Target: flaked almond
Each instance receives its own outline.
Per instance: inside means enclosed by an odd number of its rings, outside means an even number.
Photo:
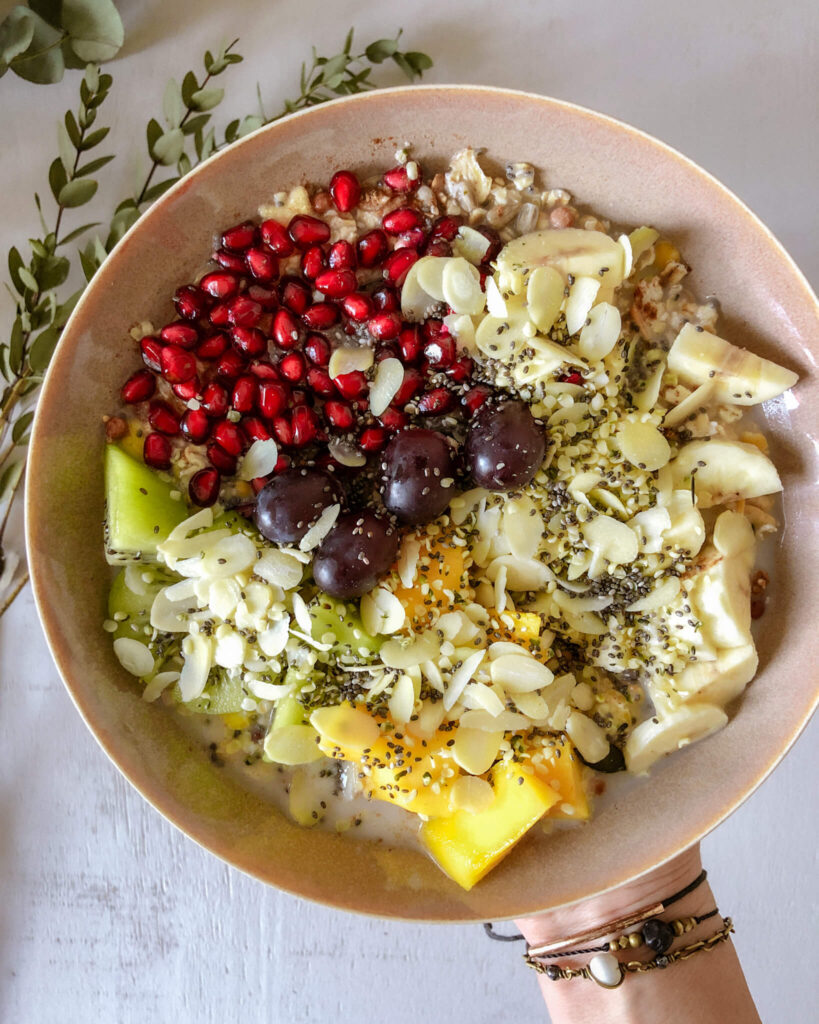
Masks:
[[[408,722],[413,713],[415,701],[415,693],[412,679],[408,674],[402,674],[395,683],[388,703],[388,707],[392,721],[397,725],[403,725]]]
[[[311,551],[320,545],[332,528],[340,512],[340,504],[336,503],[325,508],[315,523],[305,534],[299,543],[299,550],[304,551]]]
[[[573,709],[569,714],[566,724],[566,730],[570,738],[584,759],[591,764],[595,764],[607,756],[610,744],[606,734],[600,726],[586,715]]]
[[[310,723],[319,734],[323,742],[346,751],[360,751],[375,744],[379,736],[379,728],[375,719],[364,711],[347,704],[334,706],[320,707],[313,711],[310,717]]]
[[[404,376],[404,367],[398,359],[390,357],[383,360],[378,364],[373,382],[370,388],[369,397],[370,410],[374,416],[381,416],[389,406],[398,392],[403,382]]]
[[[382,587],[377,587],[361,597],[360,608],[362,622],[366,631],[372,636],[382,634],[389,635],[394,633],[403,627],[406,617],[405,609],[397,597],[391,592]]]
[[[549,685],[554,679],[553,673],[544,665],[533,658],[517,654],[505,654],[494,659],[491,663],[490,672],[493,682],[497,682],[512,693],[535,691]]]
[[[334,350],[329,360],[328,369],[329,376],[333,379],[341,375],[357,371],[366,372],[374,363],[374,354],[371,348],[364,346],[344,346]]]
[[[440,652],[440,643],[435,633],[430,631],[408,639],[395,639],[385,642],[381,649],[381,659],[388,667],[404,670],[436,658]]]
[[[631,421],[624,424],[616,435],[623,455],[634,467],[654,472],[669,463],[671,455],[670,445],[662,433],[652,423]]]
[[[258,478],[269,476],[275,469],[278,459],[278,447],[274,439],[255,440],[241,462],[239,468],[238,475],[241,480],[248,481]]]
[[[444,299],[454,312],[459,314],[476,315],[481,313],[485,306],[485,296],[480,283],[480,275],[476,267],[461,256],[446,260],[442,276],[442,287]]]
[[[611,352],[618,340],[621,329],[621,316],[619,310],[614,306],[605,302],[601,302],[593,307],[589,313],[587,320],[581,330],[577,347],[581,355],[592,362],[601,360]]]
[[[478,667],[486,656],[486,649],[476,651],[465,659],[459,668],[453,673],[446,690],[444,697],[444,707],[448,711],[454,706],[467,684],[472,678]]]
[[[565,283],[563,276],[552,266],[538,266],[530,274],[527,286],[527,299],[529,316],[537,328],[544,333],[548,333],[556,321],[564,301]]]
[[[472,814],[477,814],[489,809],[494,802],[495,796],[493,788],[486,780],[470,775],[457,778],[450,789],[450,807],[455,811],[462,810]]]
[[[155,662],[152,654],[148,647],[143,643],[134,639],[119,636],[113,643],[114,652],[122,667],[131,674],[140,678],[149,675],[153,670]]]
[[[503,732],[499,730],[494,732],[470,728],[460,725],[455,735],[455,741],[451,749],[454,760],[468,774],[477,776],[482,775],[490,768],[498,756],[500,744],[503,739]]]
[[[297,765],[310,763],[324,756],[317,742],[318,734],[312,726],[307,724],[291,724],[282,726],[269,732],[264,743],[264,753],[274,762],[287,765]]]
[[[601,284],[599,279],[581,276],[576,278],[570,288],[565,308],[566,328],[569,335],[574,335],[583,327],[596,300]]]

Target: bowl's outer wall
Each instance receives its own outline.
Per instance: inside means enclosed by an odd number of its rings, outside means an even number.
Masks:
[[[819,641],[813,610],[817,539],[816,499],[817,317],[815,300],[800,274],[766,229],[725,188],[678,154],[633,129],[558,102],[517,93],[471,87],[430,87],[385,91],[321,107],[258,132],[196,171],[149,211],[104,265],[63,334],[41,397],[30,457],[27,518],[30,562],[38,604],[52,651],[74,700],[106,752],[147,799],[196,841],[243,870],[291,892],[335,906],[386,916],[442,920],[483,920],[528,914],[610,888],[669,858],[711,830],[759,784],[798,735],[816,702]],[[785,525],[777,539],[777,569],[760,639],[761,670],[728,727],[713,738],[658,765],[649,782],[631,787],[588,826],[547,836],[532,835],[472,893],[464,893],[421,854],[299,828],[229,780],[181,731],[173,715],[145,703],[116,661],[101,625],[109,576],[102,547],[103,492],[101,415],[117,408],[119,385],[139,362],[128,329],[146,318],[158,325],[173,317],[169,294],[203,268],[216,231],[251,215],[277,191],[303,182],[322,183],[343,165],[364,175],[392,164],[394,150],[408,138],[424,167],[443,166],[450,154],[467,144],[483,148],[498,167],[513,159],[536,163],[549,187],[562,187],[617,225],[653,224],[680,244],[700,294],[716,294],[722,301],[724,332],[733,341],[780,360],[803,375],[791,408],[778,399],[768,420],[772,451],[785,483]]]

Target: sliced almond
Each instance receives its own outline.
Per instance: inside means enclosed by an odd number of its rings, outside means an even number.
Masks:
[[[468,774],[477,776],[482,775],[490,768],[498,756],[500,744],[503,739],[503,731],[492,732],[460,726],[455,735],[455,741],[451,749],[454,760]]]
[[[154,668],[155,661],[150,649],[143,643],[132,638],[120,637],[113,641],[114,652],[122,667],[131,674],[141,678],[150,674]]]
[[[442,276],[442,286],[444,299],[454,312],[459,314],[476,315],[482,313],[485,307],[485,296],[480,283],[480,274],[476,267],[460,256],[446,260]]]
[[[491,661],[490,674],[493,682],[497,682],[513,694],[520,692],[530,692],[549,685],[554,680],[554,675],[545,665],[533,658],[516,654],[504,654]]]
[[[310,724],[320,735],[323,743],[347,751],[360,751],[375,744],[380,734],[378,725],[375,719],[364,711],[347,704],[321,707],[313,711],[310,717]]]
[[[566,731],[577,749],[587,762],[594,764],[600,761],[608,755],[610,744],[604,730],[586,715],[573,709],[569,714],[566,724]]]
[[[595,302],[601,286],[600,280],[588,277],[577,277],[571,286],[565,308],[566,328],[569,335],[574,335],[583,327]]]
[[[395,725],[403,725],[408,722],[413,713],[415,701],[415,693],[412,678],[408,675],[402,674],[394,685],[388,704],[390,715]]]
[[[332,380],[341,375],[356,371],[366,372],[374,363],[374,354],[373,349],[365,346],[344,346],[333,350],[328,366],[328,373]]]
[[[669,462],[671,455],[670,445],[662,433],[652,423],[631,421],[624,424],[616,436],[623,454],[633,466],[650,471],[658,470]]]
[[[529,276],[527,287],[527,300],[529,316],[537,329],[548,334],[557,319],[565,299],[565,282],[563,276],[552,266],[541,266],[535,268]]]
[[[384,643],[380,652],[383,663],[389,667],[404,670],[416,665],[420,665],[426,661],[436,659],[440,652],[440,643],[434,632],[429,631],[408,639],[393,639]]]
[[[446,690],[444,697],[444,708],[448,711],[452,709],[466,686],[473,676],[478,667],[486,656],[486,649],[476,651],[464,660],[460,667],[453,673]]]
[[[471,775],[463,775],[456,779],[450,790],[450,807],[455,811],[462,810],[473,815],[488,810],[495,801],[495,792],[491,785],[484,779]]]
[[[372,636],[380,634],[393,634],[403,627],[406,619],[405,609],[398,598],[391,592],[382,587],[377,587],[361,598],[360,609],[363,624],[366,631]]]
[[[274,439],[254,441],[247,453],[241,461],[238,474],[240,479],[247,481],[270,475],[275,469],[278,459],[278,447]]]
[[[583,357],[593,362],[601,360],[610,353],[618,341],[621,330],[621,316],[619,310],[614,306],[605,302],[600,302],[591,309],[586,322],[581,330],[577,346],[578,350]]]
[[[282,726],[269,732],[264,742],[264,753],[274,762],[287,765],[297,765],[310,763],[325,756],[318,744],[318,732],[309,724],[291,724]]]
[[[370,410],[374,416],[381,416],[393,401],[404,380],[404,367],[398,359],[390,357],[383,360],[378,364],[373,382],[370,388],[369,397]]]
[[[439,302],[444,300],[443,279],[444,269],[451,258],[443,257],[426,257],[418,261],[417,281],[420,286],[431,298]]]

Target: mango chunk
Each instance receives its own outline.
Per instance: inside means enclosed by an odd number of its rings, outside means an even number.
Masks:
[[[587,820],[591,814],[583,783],[583,773],[582,764],[570,740],[564,737],[551,748],[545,748],[546,758],[535,763],[536,774],[557,793],[559,800],[547,811],[547,817],[552,819],[573,820]]]
[[[469,584],[464,555],[464,549],[439,538],[428,538],[421,545],[415,581],[412,587],[405,587],[399,582],[393,591],[405,608],[409,623],[417,630],[430,623],[442,613],[452,610],[453,602],[451,594],[460,594],[467,600],[471,600],[472,591]]]
[[[492,774],[496,799],[487,810],[473,815],[463,809],[446,818],[434,819],[423,824],[420,833],[422,842],[434,859],[455,882],[468,891],[504,857],[524,835],[560,798],[557,792],[542,779],[524,772],[519,765],[512,763],[495,769]]]

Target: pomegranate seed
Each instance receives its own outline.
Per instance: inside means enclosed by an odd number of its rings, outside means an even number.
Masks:
[[[365,268],[371,268],[381,263],[388,251],[388,242],[386,234],[380,229],[374,229],[361,237],[357,244],[357,250],[359,265]]]
[[[180,426],[183,435],[195,444],[201,444],[208,438],[210,431],[210,423],[207,414],[203,408],[187,410],[181,419]]]
[[[156,469],[163,470],[170,468],[171,460],[171,444],[167,437],[159,433],[149,433],[145,439],[143,449],[143,460],[149,466]]]
[[[314,366],[308,369],[306,377],[308,385],[314,393],[322,397],[329,397],[335,395],[337,392],[336,386],[325,369]]]
[[[338,320],[339,313],[337,307],[331,302],[316,302],[306,310],[302,317],[303,322],[309,327],[313,329],[325,329],[335,324]]]
[[[299,249],[306,249],[310,246],[327,242],[330,237],[330,229],[327,223],[317,218],[306,215],[297,215],[291,219],[288,225],[288,234]]]
[[[295,249],[284,225],[275,220],[271,219],[262,223],[260,230],[262,242],[278,256],[283,257],[291,255]]]
[[[207,447],[207,455],[210,462],[221,472],[227,475],[231,475],[235,474],[237,466],[237,460],[235,456],[231,455],[217,444],[213,443]]]
[[[301,326],[293,314],[288,309],[279,309],[274,316],[272,326],[272,336],[278,346],[283,349],[288,350],[293,348],[299,343],[301,336]]]
[[[473,360],[466,355],[455,361],[446,371],[447,375],[456,382],[461,383],[468,380],[472,374],[474,366]]]
[[[382,428],[371,427],[365,429],[361,434],[359,440],[359,444],[363,451],[368,452],[373,452],[381,450],[385,445],[388,439],[388,435],[386,430]]]
[[[420,186],[421,182],[420,174],[416,179],[410,179],[405,166],[399,165],[385,172],[383,176],[383,182],[391,191],[399,193],[408,193],[413,191]]]
[[[339,269],[321,273],[315,280],[315,288],[332,299],[340,299],[356,290],[357,282],[355,272],[349,269]]]
[[[251,358],[259,356],[267,352],[267,340],[264,335],[259,329],[238,326],[231,329],[231,339],[234,349],[246,357]]]
[[[244,417],[241,423],[242,428],[247,438],[251,442],[258,440],[269,440],[271,436],[269,431],[261,419],[254,417]]]
[[[388,342],[379,346],[375,353],[375,362],[378,363],[390,358],[400,358],[400,352],[396,345],[392,342]]]
[[[121,396],[123,401],[128,404],[135,404],[147,400],[154,394],[156,383],[154,376],[148,369],[136,371],[126,382],[121,389]]]
[[[298,406],[293,410],[291,418],[293,438],[292,443],[299,448],[318,438],[320,425],[317,415],[314,410],[306,406]]]
[[[383,265],[383,273],[385,278],[398,288],[402,286],[409,270],[419,258],[418,250],[407,248],[393,250],[385,259]]]
[[[274,366],[269,362],[265,360],[256,360],[250,364],[249,369],[252,374],[259,379],[265,381],[276,381],[280,380],[280,375]]]
[[[494,260],[497,256],[501,249],[503,244],[497,232],[493,229],[482,224],[476,228],[491,243],[483,258],[482,263],[487,264]]]
[[[454,397],[448,389],[440,387],[431,390],[423,395],[418,403],[419,412],[426,415],[432,415],[444,413],[451,409],[454,403]]]
[[[341,375],[334,378],[335,385],[342,396],[348,399],[352,399],[359,398],[367,392],[368,386],[366,375],[361,371],[352,371]]]
[[[308,336],[304,348],[305,355],[315,366],[326,366],[329,362],[331,352],[330,345],[326,338],[320,334],[313,333]]]
[[[278,307],[278,299],[276,293],[270,289],[258,284],[251,284],[247,290],[247,296],[254,301],[259,303],[265,311],[271,311]]]
[[[282,377],[293,383],[298,383],[304,379],[305,371],[305,361],[303,356],[298,352],[290,352],[279,361],[278,365],[278,369]]]
[[[582,385],[583,381],[582,375],[578,371],[574,371],[563,375],[558,379],[562,383],[567,383],[575,385]]]
[[[210,304],[208,297],[196,287],[191,284],[178,288],[173,297],[173,302],[180,317],[187,320],[196,320],[205,314]]]
[[[213,437],[217,444],[229,454],[238,457],[244,450],[246,446],[244,437],[238,425],[225,418],[214,426],[213,433]]]
[[[246,221],[229,229],[222,234],[221,241],[222,247],[235,252],[240,252],[245,250],[252,246],[256,242],[258,234],[256,225],[249,221]]]
[[[324,413],[329,423],[338,430],[346,431],[352,427],[354,420],[353,410],[348,403],[341,401],[327,401],[324,406]]]
[[[175,436],[179,431],[179,419],[169,405],[163,401],[153,401],[150,405],[148,415],[148,422],[153,429],[169,436]]]
[[[205,275],[200,281],[199,286],[202,290],[216,299],[223,300],[233,297],[239,292],[239,278],[233,273],[226,271],[216,271]]]
[[[401,407],[410,401],[422,388],[424,381],[422,374],[416,368],[410,367],[405,369],[402,382],[391,404],[396,407]]]
[[[269,479],[268,477],[261,477],[259,478],[255,478],[251,481],[251,485],[254,491],[257,495],[263,488],[267,483]]]
[[[186,349],[190,349],[194,347],[199,339],[199,333],[196,327],[191,324],[180,320],[165,325],[160,331],[160,337],[165,344],[175,344]]]
[[[234,385],[232,393],[231,402],[232,407],[237,411],[241,413],[246,413],[251,411],[255,405],[258,386],[256,380],[253,376],[243,376],[238,378]]]
[[[169,383],[182,383],[194,377],[196,373],[196,360],[192,353],[176,345],[167,345],[162,349],[161,356],[162,374]]]
[[[213,468],[206,468],[197,472],[190,480],[188,491],[191,502],[195,505],[202,507],[210,507],[217,501],[220,492],[221,480],[219,472]]]
[[[248,250],[245,255],[247,267],[253,277],[257,280],[263,282],[270,282],[278,276],[278,261],[277,257],[264,248],[255,247]]]
[[[427,239],[426,233],[422,228],[418,227],[406,231],[397,236],[395,243],[394,249],[398,250],[407,248],[420,250],[425,246]]]
[[[228,312],[229,322],[235,326],[246,327],[255,327],[261,318],[263,312],[262,305],[245,296],[238,296],[229,303]]]
[[[228,336],[220,332],[216,332],[205,338],[199,345],[196,351],[197,357],[203,360],[212,360],[217,358],[223,354],[227,349],[229,342]]]
[[[281,413],[286,407],[288,399],[288,390],[286,386],[274,381],[264,381],[259,385],[257,399],[257,407],[261,415],[267,419],[272,419]]]
[[[200,388],[199,378],[195,377],[188,381],[180,383],[172,384],[172,392],[180,399],[185,402],[195,398]]]
[[[161,372],[161,356],[162,346],[156,338],[150,337],[144,337],[140,343],[140,347],[143,361],[148,368],[156,372]]]
[[[231,323],[230,316],[230,305],[227,303],[220,303],[213,307],[210,312],[208,317],[210,324],[216,327],[226,327]]]
[[[313,302],[311,288],[302,279],[292,276],[288,276],[281,279],[279,286],[279,296],[281,304],[300,317]]]
[[[450,257],[453,253],[452,246],[446,241],[442,239],[433,239],[423,248],[423,254],[427,256],[444,257]]]
[[[402,361],[406,364],[410,364],[415,362],[419,359],[422,349],[422,345],[419,328],[416,324],[402,329],[399,335],[399,345],[401,352]]]
[[[382,426],[389,431],[396,431],[406,426],[409,422],[409,417],[405,412],[392,408],[388,408],[378,419]]]
[[[348,241],[342,239],[333,244],[330,248],[327,261],[328,265],[331,269],[355,269],[357,264],[357,260],[355,247]]]
[[[316,279],[326,268],[326,262],[324,252],[320,245],[314,245],[307,249],[302,256],[300,266],[302,275],[310,280]]]
[[[424,346],[424,355],[429,364],[437,369],[445,369],[452,366],[457,354],[455,340],[447,333],[441,332]]]
[[[242,357],[239,352],[234,349],[230,349],[223,354],[219,359],[216,365],[216,376],[230,379],[238,376],[244,371],[246,362]]]
[[[226,388],[220,384],[215,382],[211,382],[204,389],[201,400],[201,405],[207,415],[216,418],[222,418],[226,413],[229,406],[229,396]]]
[[[382,219],[382,226],[387,233],[393,235],[398,235],[413,228],[422,226],[423,222],[422,215],[416,210],[410,207],[399,207],[386,214]]]
[[[355,174],[346,170],[336,171],[331,180],[329,186],[330,195],[336,208],[340,212],[349,212],[358,204],[361,193],[361,186]]]
[[[376,310],[380,311],[395,312],[400,311],[400,299],[396,290],[392,287],[388,285],[383,285],[372,293],[372,300]]]
[[[245,273],[246,269],[246,264],[242,257],[235,253],[222,249],[218,249],[213,253],[212,258],[218,265],[225,269],[241,275]]]
[[[276,439],[280,444],[288,446],[293,444],[293,430],[290,421],[286,416],[281,415],[274,418],[272,422],[273,432]]]
[[[360,293],[354,293],[346,296],[342,301],[341,307],[345,314],[354,322],[362,322],[368,319],[372,315],[374,307],[370,299],[366,296]]]
[[[448,242],[452,242],[456,237],[462,222],[462,218],[450,215],[445,215],[438,218],[433,224],[431,231],[431,237],[434,239],[440,238]]]
[[[465,393],[462,400],[462,404],[466,407],[470,414],[474,414],[486,401],[490,396],[492,392],[488,386],[479,384],[473,387]]]
[[[401,331],[401,321],[399,315],[394,312],[379,312],[367,321],[367,327],[370,334],[377,340],[391,340],[398,337]]]
[[[282,472],[291,466],[292,461],[289,455],[285,454],[279,454],[273,473],[277,474]]]

